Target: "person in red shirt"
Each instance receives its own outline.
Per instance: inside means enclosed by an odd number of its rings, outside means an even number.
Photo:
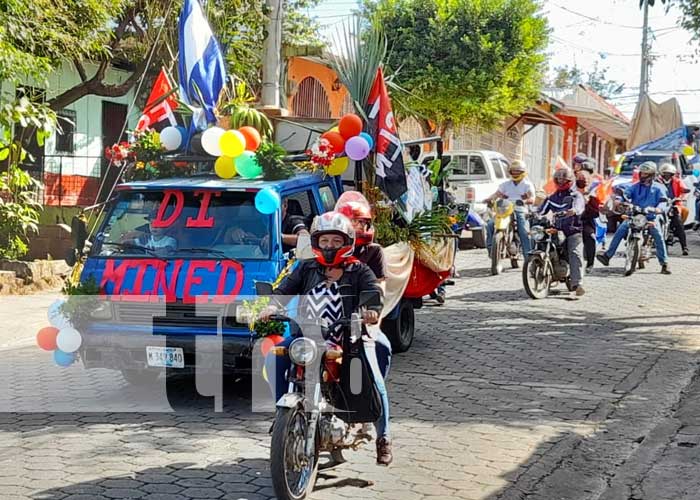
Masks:
[[[690,190],[686,188],[681,179],[677,174],[677,169],[672,163],[665,163],[659,169],[660,175],[658,180],[666,189],[668,193],[669,204],[675,199],[673,206],[669,211],[669,220],[670,226],[676,236],[680,241],[683,255],[688,256],[688,250],[687,241],[684,227],[680,212],[685,196]]]

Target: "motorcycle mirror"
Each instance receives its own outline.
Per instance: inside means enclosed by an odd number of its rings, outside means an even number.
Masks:
[[[371,291],[362,291],[360,294],[358,307],[377,307],[381,305],[381,296],[379,290],[373,290]]]
[[[254,283],[257,295],[264,296],[273,295],[273,284],[269,282],[259,281],[255,281]]]

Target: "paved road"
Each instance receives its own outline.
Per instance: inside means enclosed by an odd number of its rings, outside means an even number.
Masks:
[[[651,500],[677,498],[669,485],[662,495],[655,477],[668,479],[674,469],[697,483],[699,456],[683,463],[700,439],[700,425],[692,409],[700,406],[699,386],[693,378],[697,369],[700,332],[696,290],[700,272],[700,241],[692,239],[693,258],[680,258],[677,247],[671,250],[674,276],[660,276],[657,265],[626,279],[618,268],[596,269],[586,282],[587,296],[575,302],[564,293],[544,301],[530,301],[522,291],[519,270],[490,278],[482,252],[460,252],[458,266],[461,276],[444,307],[427,306],[418,313],[418,336],[410,352],[396,356],[390,382],[396,462],[388,469],[374,467],[372,448],[349,454],[350,462],[320,477],[313,499],[362,498],[409,500],[422,498],[501,499],[622,499]],[[216,413],[207,399],[189,399],[184,381],[179,394],[170,394],[178,410],[164,413],[163,402],[149,392],[131,388],[113,371],[54,368],[48,356],[34,347],[0,351],[0,410],[14,413],[0,413],[0,497],[84,500],[116,498],[178,499],[217,498],[253,500],[271,498],[268,457],[270,414],[251,412],[246,388],[233,383],[227,385],[224,412]],[[19,307],[0,298],[0,321],[16,321]],[[27,325],[43,321],[44,310],[22,312]]]

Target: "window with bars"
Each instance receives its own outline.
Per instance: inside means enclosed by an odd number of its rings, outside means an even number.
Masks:
[[[330,107],[326,91],[318,80],[312,77],[308,77],[303,79],[299,86],[296,94],[293,100],[293,109],[296,116],[301,117],[330,119],[331,115]]]
[[[60,129],[56,135],[56,152],[69,153],[74,153],[75,149],[74,137],[76,120],[76,112],[72,110],[64,110],[57,112]]]

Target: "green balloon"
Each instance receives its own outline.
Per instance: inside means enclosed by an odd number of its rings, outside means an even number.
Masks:
[[[235,164],[236,170],[240,176],[247,179],[251,179],[260,176],[262,173],[262,168],[258,163],[254,152],[250,151],[243,151],[245,152],[235,158]]]

